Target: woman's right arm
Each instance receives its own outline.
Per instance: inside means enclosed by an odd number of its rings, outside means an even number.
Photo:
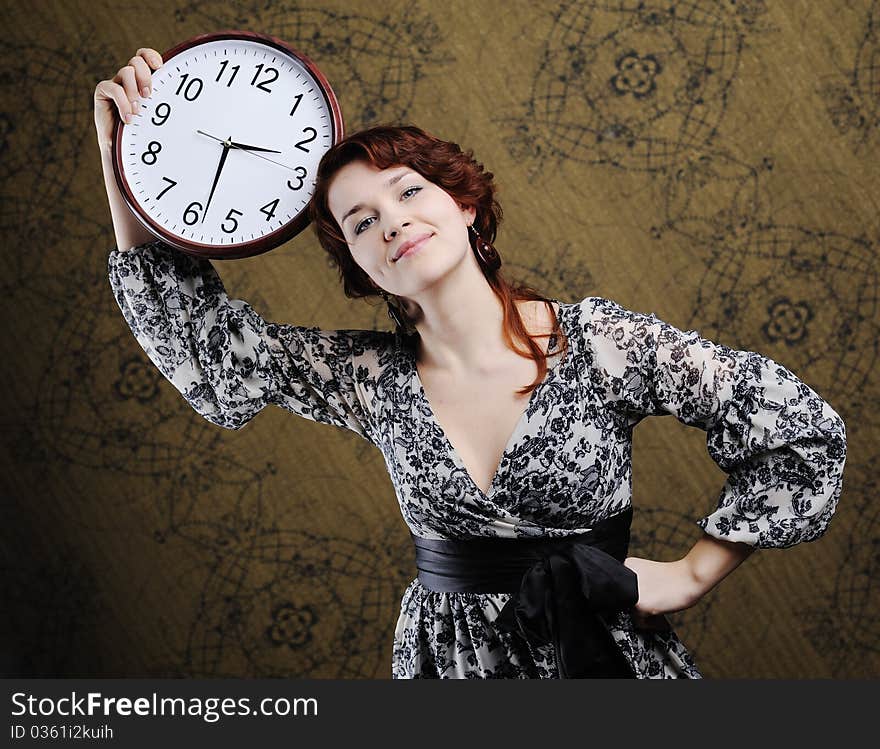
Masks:
[[[151,79],[151,71],[163,63],[157,51],[143,47],[113,79],[99,82],[95,94],[95,121],[117,246],[109,253],[108,270],[113,294],[134,336],[154,364],[198,413],[213,423],[229,429],[240,429],[269,402],[304,417],[354,431],[373,442],[373,396],[380,363],[377,352],[386,349],[391,334],[367,330],[326,330],[267,322],[243,300],[230,300],[212,263],[180,252],[150,234],[131,213],[116,184],[112,163],[112,137],[116,118],[133,112],[132,102]]]
[[[270,403],[311,420],[349,429],[375,444],[375,398],[377,376],[390,355],[392,333],[369,330],[333,330],[267,322],[244,300],[229,299],[219,276],[209,260],[184,254],[158,239],[123,252],[116,247],[109,252],[108,268],[111,287],[122,314],[145,353],[197,413],[218,426],[238,430]]]
[[[146,89],[151,85],[151,71],[162,66],[161,54],[149,48],[140,48],[127,64],[121,68],[112,79],[100,81],[96,86],[94,98],[94,119],[105,184],[117,245],[120,250],[127,250],[137,245],[149,242],[155,238],[135,217],[127,205],[117,185],[112,162],[113,138],[116,120],[136,113],[139,99],[149,93]]]

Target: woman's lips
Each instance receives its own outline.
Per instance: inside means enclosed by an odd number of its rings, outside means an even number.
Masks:
[[[429,235],[412,246],[405,251],[399,256],[395,262],[399,262],[406,257],[420,250],[424,245],[433,235]]]

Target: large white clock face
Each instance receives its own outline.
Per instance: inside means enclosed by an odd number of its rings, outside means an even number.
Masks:
[[[146,215],[170,234],[195,243],[227,247],[260,239],[277,231],[303,211],[312,196],[316,169],[322,156],[333,143],[333,115],[318,83],[302,62],[270,45],[251,40],[218,40],[196,45],[170,58],[152,75],[152,95],[142,103],[131,124],[123,127],[120,166],[132,195]]]

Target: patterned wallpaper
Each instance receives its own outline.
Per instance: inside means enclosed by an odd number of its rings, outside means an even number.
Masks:
[[[496,244],[511,274],[562,300],[602,295],[733,347],[759,351],[788,367],[831,403],[848,425],[848,461],[843,495],[830,530],[819,542],[756,553],[697,605],[669,617],[706,677],[856,678],[880,675],[880,519],[876,495],[878,361],[877,251],[880,240],[880,0],[585,0],[581,2],[289,2],[218,0],[121,5],[104,0],[4,4],[0,63],[3,268],[0,289],[8,344],[5,365],[0,673],[27,676],[217,676],[387,678],[400,595],[416,573],[409,539],[380,453],[355,435],[268,409],[241,433],[222,430],[201,419],[148,361],[121,316],[106,279],[106,256],[114,241],[90,110],[96,82],[111,77],[141,45],[164,51],[185,38],[223,28],[245,28],[281,37],[313,58],[332,81],[349,131],[381,122],[411,122],[471,149],[496,175],[506,216]],[[669,419],[648,419],[636,431],[632,555],[667,561],[682,557],[700,535],[692,521],[710,508],[725,477],[706,453],[703,433]],[[215,262],[231,295],[247,300],[268,319],[333,328],[387,328],[384,308],[346,299],[310,229],[270,254],[247,260]]]

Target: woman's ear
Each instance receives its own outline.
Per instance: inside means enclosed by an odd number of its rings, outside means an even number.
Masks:
[[[473,224],[476,216],[476,207],[467,207],[461,204],[459,204],[468,225]]]

